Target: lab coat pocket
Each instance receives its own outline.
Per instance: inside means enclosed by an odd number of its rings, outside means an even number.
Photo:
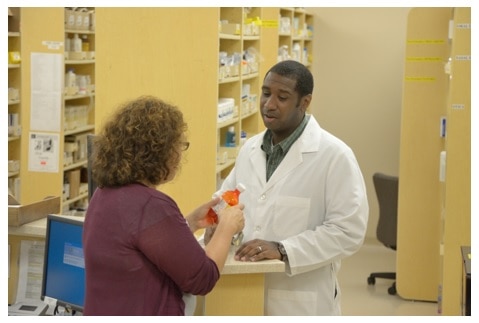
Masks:
[[[307,227],[310,209],[310,199],[290,196],[279,196],[275,203],[274,216],[274,221],[273,230],[276,236],[280,238],[284,238],[303,232]]]
[[[285,316],[289,315],[302,316],[307,316],[316,315],[316,311],[318,304],[317,292],[307,291],[298,291],[276,290],[269,289],[268,293],[267,306],[267,316]]]

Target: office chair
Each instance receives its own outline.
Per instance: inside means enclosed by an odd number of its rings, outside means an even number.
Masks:
[[[396,251],[397,231],[397,219],[398,197],[398,177],[386,175],[381,173],[375,173],[373,176],[373,181],[379,205],[379,219],[376,231],[377,239],[387,247]],[[367,279],[368,285],[374,285],[376,278],[391,279],[396,280],[396,272],[373,272]],[[396,281],[392,285],[388,290],[389,295],[396,295]]]

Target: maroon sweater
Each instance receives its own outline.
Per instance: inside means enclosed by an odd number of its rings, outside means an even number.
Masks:
[[[190,293],[196,295],[204,295],[212,290],[220,276],[216,264],[208,257],[191,232],[177,205],[169,196],[140,184],[133,184],[122,187],[97,189],[90,202],[84,224],[83,238],[86,278],[84,315],[184,315],[183,293]]]

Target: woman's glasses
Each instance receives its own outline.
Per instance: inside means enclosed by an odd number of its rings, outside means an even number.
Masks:
[[[188,142],[181,142],[181,149],[184,151],[188,150],[188,149],[190,145],[190,143]]]

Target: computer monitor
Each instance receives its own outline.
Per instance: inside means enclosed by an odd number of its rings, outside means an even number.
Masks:
[[[47,221],[45,242],[44,267],[42,285],[41,299],[50,298],[56,301],[56,305],[82,312],[84,303],[85,291],[85,269],[82,239],[83,225],[83,217],[79,217],[56,215],[51,214],[47,216]]]

